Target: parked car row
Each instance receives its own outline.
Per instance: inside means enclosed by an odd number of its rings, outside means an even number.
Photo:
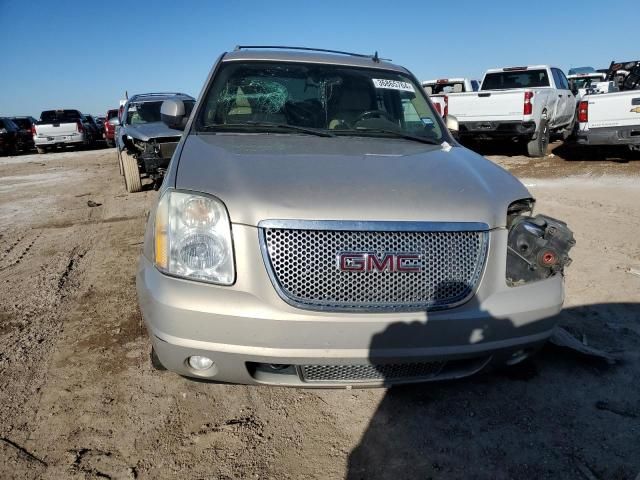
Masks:
[[[572,69],[568,78],[561,69],[547,65],[517,66],[487,70],[478,89],[475,81],[462,78],[425,81],[421,84],[442,116],[454,116],[459,122],[459,137],[464,142],[504,139],[524,144],[529,157],[542,157],[553,135],[587,145],[627,145],[633,149],[640,149],[640,96],[638,92],[639,62],[612,63],[608,69],[598,71],[590,67]]]
[[[45,153],[51,150],[70,146],[74,147],[90,148],[106,142],[107,146],[114,146],[114,137],[115,125],[107,120],[117,117],[118,110],[109,110],[105,117],[85,114],[75,109],[59,109],[42,111],[39,120],[31,116],[0,117],[0,154],[11,155],[21,152],[28,152],[35,149],[40,153]]]
[[[47,110],[42,112],[39,121],[33,126],[33,137],[38,153],[44,153],[57,148],[72,146],[85,148],[94,146],[102,140],[102,132],[94,118],[90,115],[84,115],[79,110],[71,109],[61,109],[59,110]]]

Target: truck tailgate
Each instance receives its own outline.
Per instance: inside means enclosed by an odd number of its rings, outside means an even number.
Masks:
[[[477,121],[488,120],[517,121],[523,119],[524,90],[498,90],[494,91],[486,91],[463,93],[449,96],[449,113],[455,116],[461,121]]]
[[[78,128],[77,123],[56,123],[36,124],[36,135],[44,137],[51,137],[66,136],[78,133]]]
[[[606,94],[592,95],[584,97],[582,101],[588,101],[588,128],[598,128],[624,126],[640,125],[640,89]]]

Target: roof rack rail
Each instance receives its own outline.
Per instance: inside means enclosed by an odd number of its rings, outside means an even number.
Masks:
[[[237,45],[234,50],[235,51],[250,49],[277,49],[290,50],[307,51],[338,54],[362,58],[369,58],[378,64],[381,60],[390,61],[392,59],[380,58],[377,51],[372,55],[362,54],[336,50],[315,48],[290,46],[264,45]]]
[[[180,92],[152,92],[154,93],[149,93],[135,94],[129,98],[129,100],[133,99],[137,97],[141,97],[150,96],[148,97],[156,96],[177,95],[181,95],[188,96],[187,94]]]

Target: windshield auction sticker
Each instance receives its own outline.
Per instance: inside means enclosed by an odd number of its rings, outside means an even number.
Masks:
[[[400,81],[384,79],[371,79],[376,89],[388,89],[406,91],[411,92],[415,92],[413,85],[409,83]]]

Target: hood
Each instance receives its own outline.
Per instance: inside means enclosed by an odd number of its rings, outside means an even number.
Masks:
[[[440,147],[398,139],[353,137],[324,138],[301,135],[255,134],[224,134],[193,134],[186,138],[175,176],[175,188],[209,193],[222,200],[227,206],[232,222],[255,226],[264,219],[328,220],[484,222],[491,227],[505,226],[507,207],[513,200],[530,197],[529,192],[515,177],[483,157],[463,147],[454,147],[446,151]]]
[[[167,125],[162,122],[152,122],[154,123],[149,123],[134,125],[126,125],[126,133],[132,137],[142,141],[146,142],[154,138],[167,137],[174,137],[180,139],[182,132],[168,127]]]

